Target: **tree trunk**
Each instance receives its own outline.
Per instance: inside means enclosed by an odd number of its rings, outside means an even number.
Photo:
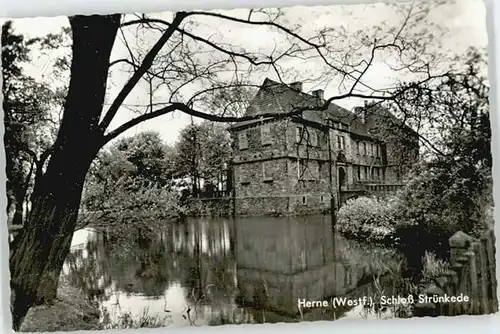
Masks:
[[[23,223],[23,211],[24,213],[23,206],[23,202],[21,201],[16,200],[14,207],[15,207],[14,212],[12,223],[14,225],[22,225]]]
[[[58,280],[62,267],[69,250],[76,223],[85,177],[91,163],[100,148],[102,135],[98,127],[105,95],[110,55],[119,25],[120,15],[102,16],[76,16],[70,18],[73,35],[71,78],[60,128],[46,172],[35,181],[32,197],[32,208],[22,231],[13,243],[10,259],[13,325],[15,330],[19,329],[24,317],[31,306],[41,303],[50,303],[56,296]]]
[[[17,185],[16,189],[14,191],[14,213],[12,223],[14,225],[23,225],[24,221],[24,205],[26,201],[26,198],[30,181],[31,180],[35,165],[34,160],[31,164],[30,168],[22,183]]]

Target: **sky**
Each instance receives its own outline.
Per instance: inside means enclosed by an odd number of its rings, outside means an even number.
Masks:
[[[334,46],[340,50],[356,43],[350,38],[360,30],[370,32],[382,22],[397,26],[402,19],[401,15],[395,12],[393,7],[380,3],[375,4],[339,5],[316,7],[290,7],[285,9],[287,24],[300,26],[302,34],[312,36],[319,29],[329,27],[336,31],[345,30],[346,39]],[[457,0],[450,4],[440,7],[429,14],[429,20],[447,29],[440,41],[442,46],[430,45],[441,51],[456,53],[464,52],[469,46],[486,47],[488,42],[486,27],[486,10],[482,0]],[[282,36],[264,29],[210,19],[200,18],[198,27],[193,27],[193,32],[208,37],[216,41],[242,46],[247,50],[271,50],[277,41],[283,43]],[[191,118],[187,115],[177,112],[143,123],[124,134],[128,136],[146,130],[158,131],[167,143],[172,144],[176,141],[180,130],[191,122]],[[15,30],[30,37],[43,36],[49,33],[56,33],[64,26],[68,26],[67,17],[16,19],[14,23]],[[324,64],[318,60],[310,61],[285,60],[281,65],[293,72],[297,70],[312,81],[304,84],[305,92],[318,87],[325,89],[325,98],[341,93],[336,85],[315,86],[313,78],[324,69]],[[364,77],[363,82],[370,86],[380,87],[392,85],[397,79],[383,63],[390,55],[381,54]],[[51,79],[51,66],[54,56],[35,54],[32,63],[25,67],[26,73],[42,80]],[[108,87],[109,101],[118,93],[130,74],[119,68],[113,71]],[[137,87],[127,99],[126,104],[146,104],[149,99],[145,85]],[[128,108],[121,108],[111,127],[115,127],[134,116],[134,112]],[[128,54],[122,42],[117,40],[110,60],[122,58]],[[361,105],[364,101],[353,99],[347,99],[334,102],[348,109]],[[227,15],[242,17],[248,16],[248,9],[224,11]],[[158,35],[144,35],[142,43],[145,47],[154,44]],[[161,102],[169,98],[168,92],[160,89],[154,97],[154,101]],[[251,77],[255,83],[260,83],[267,77],[266,73],[260,73]],[[173,14],[167,12],[154,14],[154,16],[168,19]],[[132,34],[125,36],[132,41]],[[415,29],[424,29],[423,25]]]

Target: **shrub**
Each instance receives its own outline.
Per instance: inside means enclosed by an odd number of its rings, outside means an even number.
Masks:
[[[450,269],[449,263],[438,258],[436,256],[434,253],[426,251],[422,259],[422,284],[427,286],[433,283],[440,276]]]
[[[397,206],[395,200],[385,199],[380,199],[368,197],[362,197],[349,200],[339,209],[337,217],[337,228],[340,232],[349,237],[371,241],[383,241],[391,238],[394,232],[394,218]]]
[[[410,266],[416,270],[412,275],[420,275],[423,269],[421,259],[426,256],[426,251],[431,251],[438,258],[447,260],[449,256],[448,239],[459,230],[474,236],[479,235],[489,224],[488,214],[491,210],[491,201],[488,195],[492,192],[487,172],[483,170],[477,171],[467,165],[454,162],[437,160],[430,163],[423,163],[415,167],[406,184],[404,189],[398,194],[399,208],[395,216],[395,238],[398,242],[398,247],[406,256]]]

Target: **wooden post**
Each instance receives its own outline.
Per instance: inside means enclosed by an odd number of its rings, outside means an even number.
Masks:
[[[488,272],[485,248],[483,238],[478,243],[478,247],[477,251],[478,257],[478,266],[479,270],[478,270],[480,289],[481,302],[480,307],[480,314],[489,314],[490,310],[488,299],[488,282],[487,278]]]
[[[497,286],[496,272],[495,251],[494,243],[493,239],[494,239],[493,231],[489,231],[486,237],[485,243],[488,275],[488,286],[489,290],[488,297],[488,301],[492,308],[491,312],[494,313],[498,311]]]
[[[472,238],[463,232],[460,231],[455,233],[452,237],[449,238],[450,254],[450,262],[453,267],[468,249],[471,242],[472,242]]]
[[[473,315],[477,315],[479,311],[478,308],[479,304],[478,283],[477,267],[476,266],[476,255],[474,251],[472,251],[473,247],[471,245],[471,250],[463,254],[468,257],[469,277],[464,277],[465,281],[469,280],[470,284],[470,289],[468,293],[470,300],[470,313]]]

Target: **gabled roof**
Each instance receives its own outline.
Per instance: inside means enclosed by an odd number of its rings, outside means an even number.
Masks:
[[[245,116],[273,113],[280,114],[291,112],[296,108],[314,108],[323,105],[325,101],[316,96],[299,91],[285,84],[266,78],[245,112]],[[397,122],[402,122],[389,112],[382,108],[370,108],[365,117],[365,122],[362,122],[360,115],[343,108],[331,102],[326,110],[307,110],[303,112],[303,119],[310,121],[325,124],[328,119],[338,123],[342,123],[349,126],[349,132],[362,136],[373,137],[371,132],[377,128],[376,122],[377,116],[387,117]],[[272,118],[262,118],[251,120],[234,123],[229,130],[234,130],[271,119]]]
[[[294,108],[316,107],[322,105],[324,101],[320,101],[317,97],[298,91],[285,84],[276,82],[270,79],[266,78],[261,87],[245,112],[245,116],[256,115],[266,113],[287,113],[293,111]],[[332,118],[339,122],[348,123],[348,119],[352,113],[338,106],[331,104],[328,111],[304,111],[303,118],[313,121],[324,122],[325,118]],[[237,128],[263,121],[262,119],[256,119],[235,123],[230,128]]]

